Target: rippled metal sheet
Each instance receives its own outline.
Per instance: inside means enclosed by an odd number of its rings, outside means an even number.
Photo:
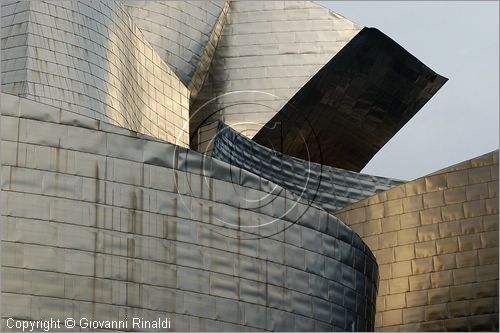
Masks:
[[[257,143],[280,151],[285,154],[323,164],[359,172],[385,144],[441,87],[448,80],[430,69],[388,37],[375,28],[364,28],[341,50],[308,82],[290,100],[253,138]]]
[[[142,33],[119,2],[99,1],[22,1],[18,2],[2,2],[1,70],[2,74],[2,92],[16,95],[111,123],[186,147],[189,143],[188,124],[189,91],[144,38]]]
[[[281,186],[305,200],[322,208],[332,213],[346,206],[403,183],[403,181],[359,173],[323,165],[285,155],[260,145],[251,140],[221,122],[213,145],[212,157],[222,160],[237,168],[242,168]]]
[[[102,320],[142,317],[150,320],[167,316],[171,318],[173,330],[184,331],[221,330],[225,331],[266,330],[292,331],[373,330],[378,270],[373,254],[355,233],[338,219],[269,181],[216,159],[90,118],[12,95],[2,94],[0,101],[2,232],[2,316],[34,321],[40,318],[90,317]]]
[[[383,331],[498,331],[498,281],[499,277],[498,236],[499,225],[498,208],[498,150],[439,171],[361,201],[340,211],[336,215],[353,228],[373,250],[380,268],[380,283],[377,301],[376,329]]]

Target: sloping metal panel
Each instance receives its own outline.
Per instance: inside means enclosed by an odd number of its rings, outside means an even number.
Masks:
[[[361,30],[361,27],[339,15],[313,2],[307,1],[294,2],[288,1],[231,1],[228,14],[210,69],[209,75],[191,109],[191,147],[204,152],[208,143],[205,137],[213,137],[213,127],[207,119],[221,120],[250,138],[279,111],[292,96],[323,66]],[[204,134],[205,130],[212,134]]]
[[[134,22],[144,34],[144,38],[150,43],[162,59],[172,68],[183,84],[189,88],[191,94],[191,98],[195,98],[205,79],[229,9],[229,1],[145,1],[127,0],[122,2],[132,17]]]
[[[143,37],[142,33],[119,2],[102,1],[23,1],[12,3],[2,1],[2,47],[1,51],[2,91],[102,120],[187,147],[189,138],[189,91]]]
[[[259,144],[278,150],[283,153],[318,163],[355,171],[360,171],[387,141],[395,135],[441,87],[448,80],[430,69],[388,37],[375,28],[364,28],[295,95],[253,138]]]

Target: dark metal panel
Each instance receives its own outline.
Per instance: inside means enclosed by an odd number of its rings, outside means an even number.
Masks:
[[[386,142],[440,89],[447,79],[435,73],[391,39],[375,28],[364,28],[342,49],[306,84],[289,101],[252,139],[259,144],[276,149],[283,153],[318,163],[355,171],[360,171]]]

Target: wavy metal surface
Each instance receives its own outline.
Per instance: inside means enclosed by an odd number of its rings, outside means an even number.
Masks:
[[[359,172],[388,140],[394,136],[442,86],[447,80],[426,66],[391,39],[376,29],[372,28],[364,28],[321,69],[253,138],[257,143],[280,151],[286,154],[303,159],[309,159],[314,162]]]
[[[180,79],[190,90],[191,98],[195,98],[205,79],[222,30],[229,7],[229,1],[147,1],[125,0],[124,5],[132,17],[135,24],[141,29],[146,39],[154,48],[160,56],[175,72]]]
[[[337,218],[296,198],[292,193],[260,177],[199,153],[71,112],[11,95],[2,94],[0,108],[2,204],[1,218],[2,330],[6,329],[5,318],[36,320],[40,318],[92,317],[96,321],[140,317],[149,320],[169,316],[175,331],[259,330],[296,331],[373,330],[378,269],[372,253],[356,234]]]
[[[2,74],[2,92],[13,94],[99,119],[171,142],[185,146],[189,144],[188,123],[189,91],[146,41],[143,35],[119,2],[93,0],[89,1],[34,1],[2,2],[1,68]]]
[[[499,153],[494,151],[386,191],[347,207],[335,215],[353,228],[373,250],[380,268],[380,284],[377,302],[376,329],[383,331],[498,331],[499,324],[498,311],[499,251],[498,247],[499,229],[498,189]]]
[[[292,96],[323,66],[360,31],[361,27],[319,5],[309,1],[292,2],[288,1],[231,1],[229,11],[210,69],[209,75],[191,109],[192,122],[191,127],[192,148],[205,152],[208,143],[205,137],[213,137],[213,127],[208,120],[206,126],[199,127],[206,119],[221,120],[250,138],[279,111]],[[244,93],[233,93],[240,91]]]
[[[235,167],[244,169],[273,182],[290,191],[310,203],[318,206],[331,213],[351,204],[404,183],[404,181],[368,175],[318,164],[286,155],[262,146],[251,140],[221,122],[213,145],[212,157],[219,159]]]

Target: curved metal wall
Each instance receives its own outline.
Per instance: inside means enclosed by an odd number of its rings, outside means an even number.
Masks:
[[[189,91],[146,41],[143,35],[118,1],[34,1],[2,2],[2,91],[102,120],[184,146],[189,144],[188,123]]]
[[[219,119],[250,138],[280,110],[283,106],[305,83],[361,30],[361,27],[339,15],[311,1],[298,2],[278,1],[231,1],[226,21],[213,58],[208,77],[190,111],[192,117],[191,132],[194,141],[191,146],[203,152],[207,143],[203,132],[211,130],[206,128],[197,129],[199,125],[208,118]]]
[[[150,320],[170,316],[174,330],[187,331],[247,330],[312,331],[346,330],[361,331],[373,329],[378,270],[372,253],[356,234],[335,217],[296,199],[293,194],[258,176],[195,152],[67,111],[11,95],[2,94],[0,119],[2,163],[1,183],[2,217],[2,329],[6,329],[5,320],[10,317],[26,320],[36,320],[40,318],[91,317],[97,320],[115,320],[136,317]]]
[[[404,183],[403,181],[370,175],[327,166],[296,158],[283,154],[260,145],[240,134],[227,125],[220,123],[213,147],[212,156],[228,163],[232,166],[244,169],[271,181],[290,191],[310,203],[320,207],[328,212],[333,213],[344,207],[373,195]]]
[[[498,331],[498,281],[499,275],[498,238],[499,228],[498,205],[498,150],[397,187],[356,203],[335,214],[357,232],[374,252],[380,269],[380,284],[377,302],[376,329],[384,331],[394,330],[399,331]]]

